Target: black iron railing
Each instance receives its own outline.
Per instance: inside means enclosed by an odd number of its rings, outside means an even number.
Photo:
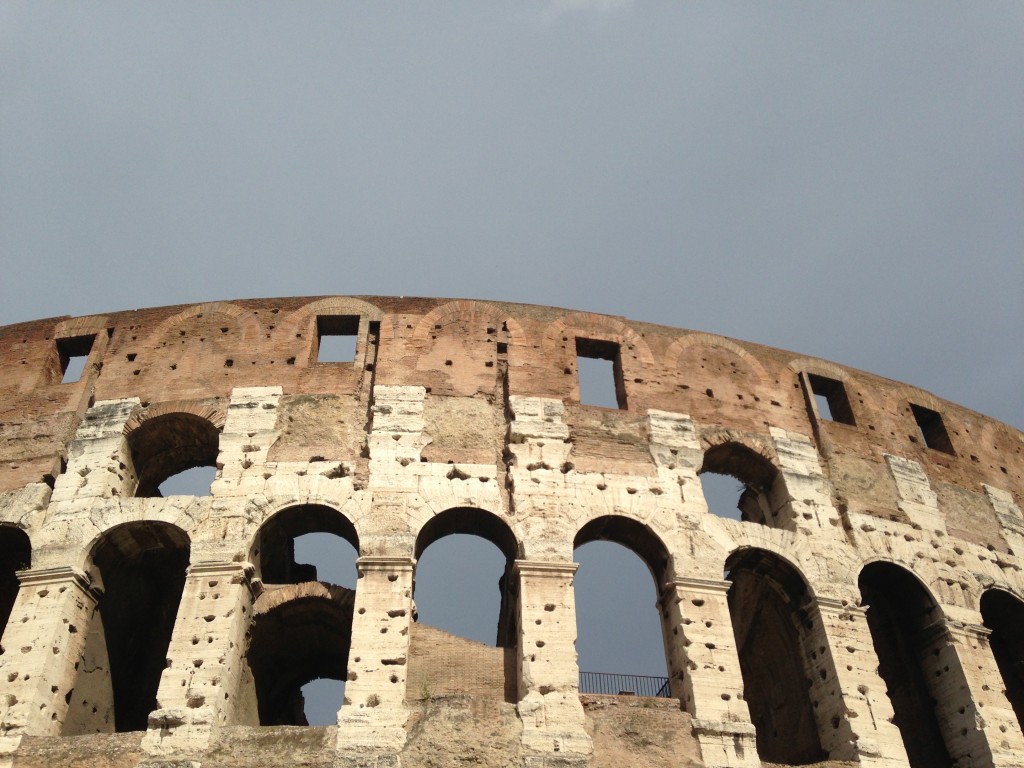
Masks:
[[[632,695],[646,697],[655,697],[670,698],[669,680],[665,677],[592,672],[585,672],[581,671],[579,687],[581,693],[613,695]]]

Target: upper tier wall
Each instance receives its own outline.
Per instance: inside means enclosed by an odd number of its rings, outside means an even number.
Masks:
[[[55,478],[80,421],[90,402],[136,397],[146,406],[223,415],[233,387],[282,386],[282,419],[288,421],[271,453],[279,460],[308,459],[310,451],[327,459],[350,459],[364,454],[370,393],[374,385],[420,385],[427,389],[424,417],[432,441],[423,449],[424,460],[481,463],[499,462],[504,439],[507,395],[553,397],[566,403],[576,468],[653,474],[645,416],[652,409],[690,415],[705,446],[737,434],[750,444],[770,444],[769,427],[803,435],[815,441],[840,510],[900,520],[898,491],[884,455],[908,458],[924,467],[952,535],[1003,551],[1007,547],[998,518],[982,493],[982,483],[1010,492],[1019,508],[1024,506],[1024,435],[1013,428],[910,386],[815,358],[714,335],[547,307],[476,301],[415,298],[327,297],[246,300],[149,309],[86,317],[39,320],[0,328],[3,378],[0,382],[0,492]],[[615,356],[621,410],[580,406],[576,370],[578,339],[585,356]],[[354,363],[317,363],[318,318],[324,333],[355,332],[359,345]],[[825,390],[840,381],[849,407],[833,404],[835,421],[820,417],[809,390]],[[86,349],[89,361],[79,382],[61,384],[63,361]],[[939,436],[923,437],[935,413],[941,420]]]

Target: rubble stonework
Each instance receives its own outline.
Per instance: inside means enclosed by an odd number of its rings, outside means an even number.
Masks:
[[[722,767],[820,763],[883,766],[1024,766],[1024,515],[1024,434],[917,388],[813,358],[709,334],[548,307],[423,298],[323,297],[244,300],[35,321],[0,328],[0,619],[5,619],[0,658],[0,765],[245,766],[286,761],[325,766],[426,766],[466,760],[488,766],[692,765]],[[636,551],[655,576],[672,701],[580,696],[575,647],[574,548],[601,538]],[[474,533],[492,541],[506,557],[497,647],[451,651],[476,670],[475,688],[431,688],[459,675],[434,655],[460,641],[415,624],[414,581],[418,556],[435,540],[453,533]],[[312,580],[291,558],[293,537],[315,531],[336,533],[357,548],[359,580],[354,591]],[[297,686],[321,676],[348,680],[336,727],[294,729]],[[610,359],[617,408],[580,403],[579,358]],[[734,476],[743,486],[736,520],[711,513],[701,487],[707,472]],[[216,465],[210,496],[159,496],[158,485],[184,468]],[[351,361],[322,361],[319,345],[332,334],[356,338]],[[71,357],[86,357],[81,378],[64,382]]]

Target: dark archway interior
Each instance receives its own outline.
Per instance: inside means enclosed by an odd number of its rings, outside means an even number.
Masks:
[[[182,593],[190,554],[190,543],[185,533],[170,524],[156,522],[122,524],[108,532],[94,549],[93,562],[100,572],[104,590],[98,604],[106,639],[113,692],[116,730],[120,732],[146,730],[148,714],[156,708],[156,696]]]
[[[792,765],[799,765],[824,760],[827,756],[822,746],[810,694],[811,683],[803,657],[801,638],[808,626],[808,589],[805,581],[794,568],[772,553],[755,549],[744,549],[733,554],[725,565],[731,585],[728,598],[744,685],[744,693],[756,731],[758,753],[763,761]]]
[[[338,511],[322,505],[301,505],[280,511],[267,521],[259,531],[252,559],[260,564],[260,576],[265,584],[295,584],[317,580],[316,567],[295,562],[295,538],[311,533],[325,533],[337,535],[348,542],[359,553],[358,536],[352,523]]]
[[[5,628],[18,594],[19,586],[17,571],[30,567],[31,563],[31,546],[27,534],[20,529],[10,526],[0,526],[0,636]]]
[[[1007,697],[1016,715],[1019,724],[1024,728],[1024,602],[1002,590],[992,589],[985,592],[981,600],[981,609],[984,625],[991,630],[990,644],[1004,683]]]
[[[201,466],[215,466],[219,448],[219,430],[207,420],[189,413],[173,413],[154,417],[145,421],[127,436],[134,466],[138,477],[136,497],[160,497],[159,486],[170,477],[190,468]]]
[[[887,563],[871,563],[861,571],[859,585],[870,631],[879,664],[879,673],[885,683],[895,714],[894,723],[900,730],[912,768],[937,768],[951,765],[953,761],[946,747],[935,708],[935,699],[926,677],[925,658],[930,657],[933,646],[926,635],[939,618],[936,604],[917,579],[903,568]]]
[[[750,448],[738,443],[728,442],[708,448],[698,474],[708,473],[730,476],[740,481],[745,487],[739,498],[738,505],[743,521],[770,525],[774,525],[774,513],[771,502],[772,492],[779,477],[778,469],[766,458]]]
[[[346,680],[354,600],[354,591],[331,585],[328,596],[303,596],[287,599],[265,612],[257,611],[252,624],[248,654],[248,662],[255,678],[260,725],[307,725],[301,686],[316,679]]]

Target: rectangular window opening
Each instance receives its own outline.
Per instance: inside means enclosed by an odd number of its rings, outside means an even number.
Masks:
[[[918,427],[920,435],[927,447],[952,455],[955,455],[951,441],[940,414],[928,408],[911,403],[911,408]]]
[[[317,317],[317,329],[318,345],[316,357],[316,363],[336,363],[353,362],[356,356],[357,338],[359,327],[359,315],[326,315]]]
[[[62,376],[61,383],[74,383],[80,380],[84,372],[95,338],[94,334],[90,335],[57,339],[56,343]]]
[[[808,374],[808,379],[816,403],[819,416],[824,419],[850,425],[855,425],[853,413],[844,385],[841,381],[814,374]]]
[[[619,344],[612,342],[582,338],[577,338],[576,343],[578,380],[581,404],[611,408],[626,409],[627,405],[623,379]]]

